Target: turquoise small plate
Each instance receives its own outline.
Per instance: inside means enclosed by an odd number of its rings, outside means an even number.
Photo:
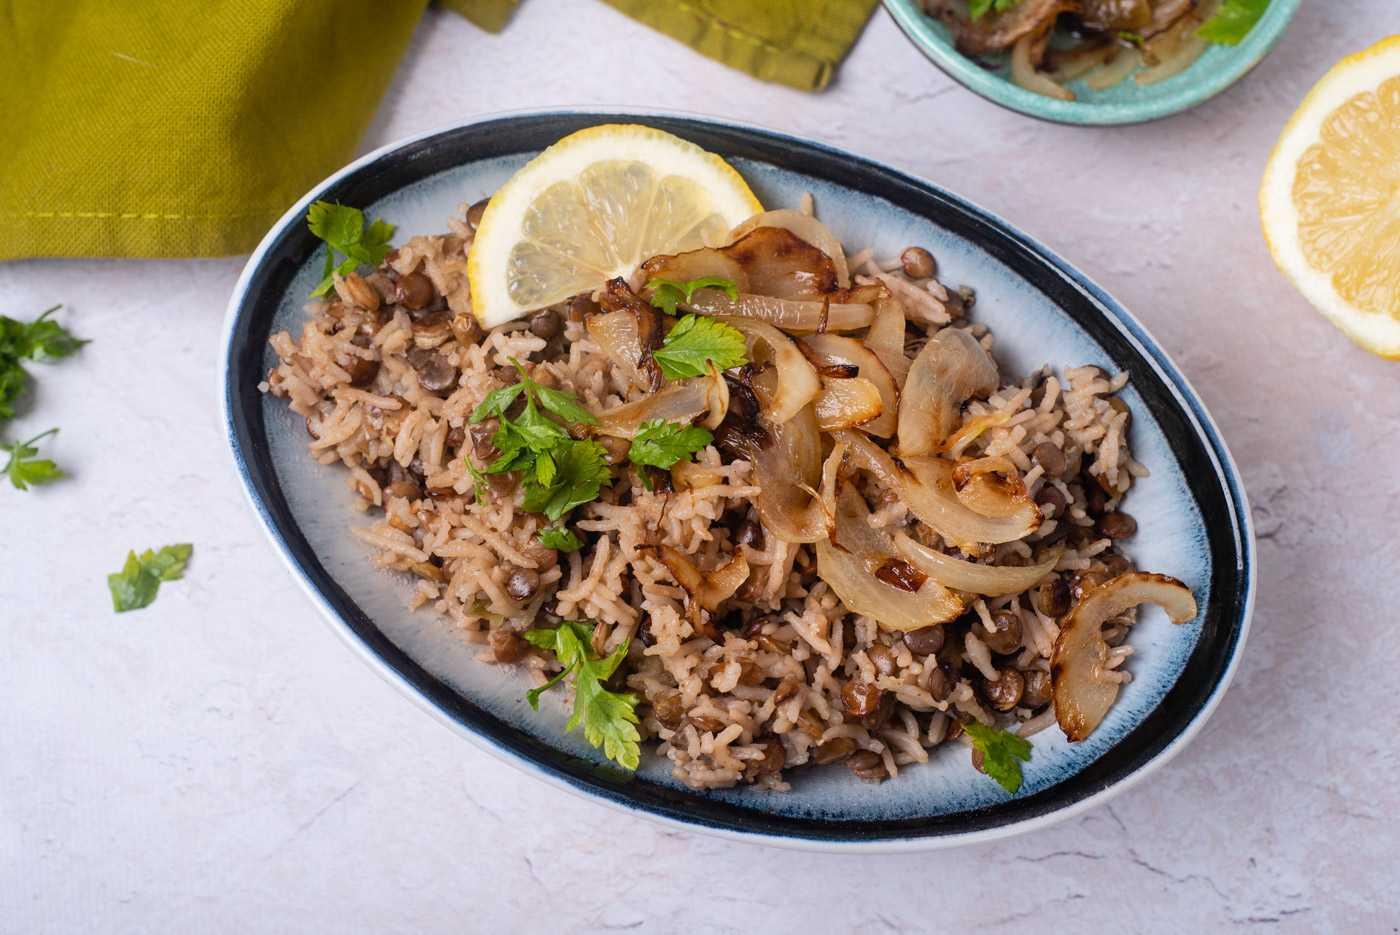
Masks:
[[[946,26],[923,12],[921,0],[882,0],[887,10],[912,42],[927,58],[960,84],[992,102],[1021,113],[1059,123],[1088,126],[1133,124],[1154,120],[1192,108],[1224,91],[1257,65],[1279,40],[1302,0],[1273,0],[1262,18],[1238,46],[1212,45],[1183,72],[1152,85],[1139,85],[1131,76],[1110,89],[1095,92],[1078,79],[1067,86],[1077,95],[1074,101],[1060,101],[1021,88],[1010,79],[1008,65],[992,70],[957,51]]]

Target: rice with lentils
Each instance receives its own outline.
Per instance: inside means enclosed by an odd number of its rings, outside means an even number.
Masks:
[[[1119,504],[1145,469],[1128,451],[1130,412],[1117,395],[1127,378],[1089,366],[996,379],[956,400],[937,460],[960,468],[990,498],[1031,506],[1023,534],[993,544],[954,541],[922,520],[881,469],[907,469],[894,440],[847,427],[821,431],[821,472],[801,493],[832,522],[833,503],[885,543],[904,539],[978,569],[1025,569],[1045,562],[1045,572],[1010,594],[940,589],[951,612],[927,626],[890,627],[847,607],[817,566],[849,543],[787,541],[763,514],[756,448],[726,443],[735,407],[765,393],[745,389],[766,368],[756,363],[724,377],[731,412],[703,448],[668,472],[629,464],[626,435],[599,434],[610,463],[609,483],[567,519],[583,548],[565,553],[540,544],[549,519],[522,509],[519,479],[511,473],[481,475],[495,456],[491,422],[470,419],[487,394],[519,381],[516,360],[537,384],[569,392],[595,414],[655,397],[657,383],[595,342],[588,320],[610,307],[603,289],[546,309],[526,319],[484,332],[473,317],[465,267],[474,227],[464,215],[444,235],[412,237],[371,272],[335,277],[333,293],[309,305],[302,333],[271,336],[278,362],[262,385],[306,419],[310,454],[322,464],[340,464],[371,521],[351,526],[382,568],[414,577],[413,607],[448,617],[485,663],[518,666],[539,686],[560,669],[554,655],[522,639],[524,631],[560,620],[588,620],[599,656],[628,645],[625,662],[609,684],[635,693],[641,738],[692,788],[715,788],[747,783],[783,790],[796,766],[841,763],[862,780],[883,781],[949,743],[969,751],[966,724],[999,725],[1025,737],[1055,723],[1050,662],[1067,613],[1083,593],[1133,567],[1119,545],[1137,526]],[[935,259],[914,247],[899,258],[880,263],[867,251],[851,257],[845,296],[900,314],[903,363],[887,358],[889,371],[901,388],[930,341],[990,357],[994,337],[975,321],[975,294],[939,281]],[[1100,681],[1124,682],[1132,609],[1105,621]],[[874,575],[895,596],[927,592],[923,567],[887,556]],[[858,371],[796,328],[792,337],[829,387]],[[711,581],[738,556],[747,572],[709,608],[702,607],[689,569]],[[646,272],[611,285],[613,304],[646,293]],[[845,330],[873,345],[875,324]]]

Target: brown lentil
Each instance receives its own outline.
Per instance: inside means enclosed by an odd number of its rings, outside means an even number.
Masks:
[[[517,602],[525,601],[534,596],[539,587],[540,577],[538,573],[532,569],[513,567],[508,574],[505,585],[505,589],[508,595]]]
[[[491,632],[488,641],[496,662],[509,664],[517,662],[525,655],[527,644],[515,633],[509,630],[498,629]]]
[[[881,782],[888,777],[883,760],[879,754],[868,750],[862,750],[849,758],[846,762],[847,767],[860,779],[870,782]]]
[[[468,208],[465,218],[468,225],[475,231],[479,226],[490,199],[486,197],[474,203]]]
[[[1049,477],[1062,477],[1068,465],[1063,451],[1057,446],[1047,441],[1037,445],[1032,453],[1036,462],[1040,464]]]
[[[1003,712],[1012,711],[1020,701],[1024,690],[1024,678],[1018,670],[1007,668],[1000,671],[998,680],[992,681],[982,677],[979,681],[979,689],[984,698],[997,710]]]
[[[662,695],[653,701],[653,714],[658,722],[668,729],[675,730],[681,726],[684,718],[684,706],[680,693],[672,691]]]
[[[422,310],[427,308],[435,298],[436,292],[430,279],[422,273],[415,271],[402,277],[398,283],[396,297],[398,302],[411,310]]]
[[[1114,540],[1118,540],[1130,537],[1137,532],[1137,522],[1131,515],[1118,511],[1105,513],[1098,521],[1097,527],[1104,537]]]
[[[896,667],[896,663],[893,652],[886,646],[880,643],[876,643],[867,649],[867,655],[879,674],[887,676],[892,674]]]
[[[765,541],[762,526],[751,519],[745,519],[738,527],[734,534],[734,543],[738,546],[747,546],[756,550],[763,550]]]
[[[1005,655],[1016,652],[1021,648],[1022,638],[1022,627],[1019,615],[1007,609],[995,611],[991,616],[996,630],[988,630],[979,618],[973,626],[973,632],[992,652]]]
[[[928,250],[917,246],[910,246],[901,253],[900,259],[902,268],[905,275],[912,279],[930,279],[936,274],[937,268],[934,258]]]
[[[1052,696],[1052,681],[1049,673],[1038,669],[1033,669],[1022,672],[1024,685],[1021,701],[1023,706],[1033,709],[1039,709],[1050,703]]]
[[[873,684],[856,679],[850,679],[844,685],[841,693],[846,713],[853,717],[862,717],[875,711],[880,701],[881,691]]]
[[[1067,613],[1070,607],[1071,599],[1069,586],[1061,576],[1053,575],[1043,580],[1033,594],[1032,600],[1036,610],[1049,618],[1058,618]]]
[[[817,764],[823,765],[831,763],[849,756],[856,750],[856,742],[848,737],[836,737],[821,744],[814,750],[813,759]]]
[[[530,317],[528,327],[530,332],[537,337],[548,340],[559,335],[562,330],[562,321],[558,312],[552,309],[546,308],[536,313]]]
[[[946,635],[941,625],[935,625],[903,633],[903,639],[906,645],[913,654],[925,656],[936,653],[943,647]]]

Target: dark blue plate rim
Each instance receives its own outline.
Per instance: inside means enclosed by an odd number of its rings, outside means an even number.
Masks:
[[[622,110],[580,109],[496,114],[393,143],[362,157],[325,180],[283,216],[254,251],[232,293],[224,328],[219,395],[234,467],[265,532],[302,587],[338,633],[376,670],[473,742],[540,779],[614,806],[683,827],[786,846],[867,851],[917,850],[996,839],[1040,827],[1084,811],[1134,783],[1175,755],[1204,725],[1234,674],[1248,630],[1256,582],[1253,532],[1244,487],[1219,431],[1185,377],[1133,316],[1056,254],[994,215],[934,185],[869,159],[763,128],[690,115]],[[473,704],[417,664],[385,636],[326,572],[294,520],[273,468],[259,392],[264,349],[273,315],[288,284],[318,245],[300,221],[311,201],[324,198],[365,206],[418,180],[464,163],[535,151],[579,128],[621,119],[665,129],[725,156],[753,158],[888,200],[970,240],[1030,282],[1076,322],[1125,370],[1161,424],[1206,522],[1213,580],[1199,640],[1178,680],[1160,704],[1108,752],[1066,780],[1041,791],[976,810],[922,818],[851,820],[780,815],[638,778],[624,778],[522,733]]]

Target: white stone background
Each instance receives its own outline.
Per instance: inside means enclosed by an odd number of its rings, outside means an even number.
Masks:
[[[700,57],[591,0],[527,0],[509,30],[494,38],[443,12],[427,15],[361,149],[488,111],[567,104],[621,104],[713,112],[846,147],[925,176],[1009,218],[1077,264],[1132,308],[1182,366],[1217,419],[1244,473],[1258,523],[1261,572],[1255,627],[1235,683],[1206,729],[1179,758],[1111,804],[1051,829],[996,844],[911,856],[827,855],[776,850],[665,829],[534,782],[450,734],[351,655],[313,610],[259,533],[228,465],[214,390],[221,317],[242,258],[179,262],[57,261],[0,264],[2,311],[25,316],[61,300],[76,331],[95,340],[76,360],[40,372],[36,408],[15,429],[64,428],[51,449],[74,479],[30,494],[0,493],[0,932],[578,931],[815,932],[1092,930],[1118,932],[1395,932],[1400,922],[1396,732],[1400,705],[1396,569],[1400,564],[1400,367],[1361,353],[1310,310],[1273,268],[1258,231],[1255,189],[1271,143],[1306,89],[1337,59],[1400,27],[1393,0],[1308,0],[1277,50],[1242,84],[1192,112],[1146,126],[1093,130],[1058,127],[1001,110],[950,83],[878,12],[830,90],[816,96],[761,84]],[[103,582],[130,548],[186,539],[197,544],[192,572],[141,614],[112,615]]]

